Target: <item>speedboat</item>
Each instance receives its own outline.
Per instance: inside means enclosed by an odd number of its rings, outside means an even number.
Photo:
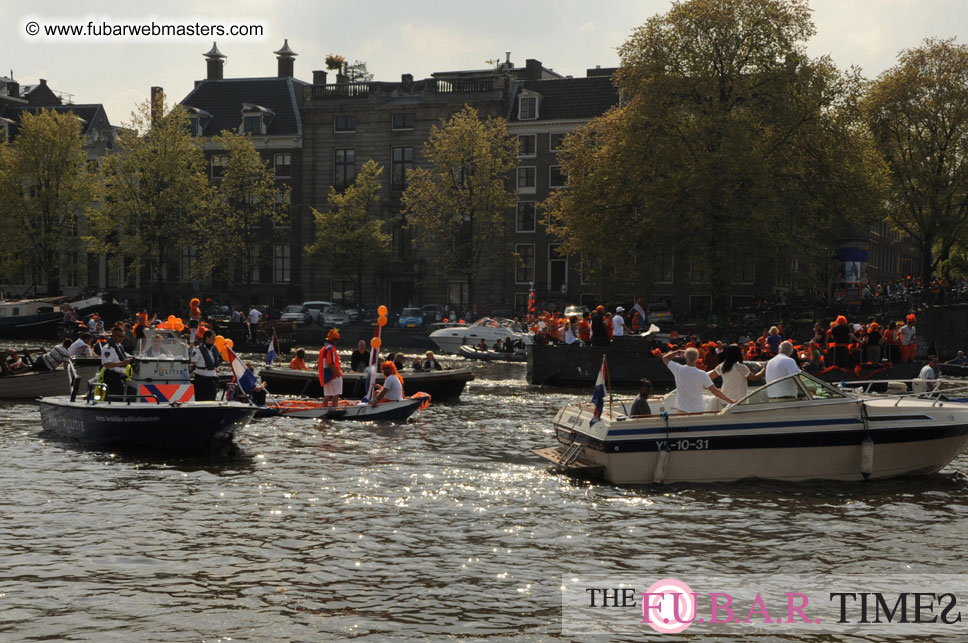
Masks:
[[[419,392],[425,392],[437,401],[458,401],[466,383],[476,378],[469,368],[454,369],[427,371],[404,371],[400,373],[404,381],[404,395],[412,396]],[[259,376],[273,394],[284,395],[305,396],[318,398],[324,396],[317,372],[292,369],[287,366],[269,366],[260,371]],[[357,398],[362,397],[365,392],[366,373],[343,371],[344,397]],[[384,382],[384,375],[378,374],[376,380],[378,384]]]
[[[483,339],[488,348],[492,348],[497,340],[503,341],[509,338],[524,345],[531,344],[533,339],[530,333],[521,333],[513,331],[511,327],[512,322],[506,319],[485,317],[467,326],[454,326],[442,328],[431,332],[429,336],[442,351],[455,354],[459,352],[459,347],[463,345],[478,346]]]
[[[321,402],[313,400],[282,400],[268,404],[257,411],[256,417],[275,417],[386,422],[404,422],[418,409],[422,410],[429,406],[431,397],[425,393],[419,393],[413,396],[396,401],[381,400],[375,407],[365,402],[353,403],[342,399],[337,406],[328,406]]]
[[[40,398],[41,425],[49,433],[99,447],[115,448],[119,447],[202,454],[217,452],[231,445],[236,432],[247,424],[256,412],[256,407],[236,402],[195,401],[193,387],[189,378],[189,348],[170,331],[146,331],[149,342],[155,333],[165,337],[162,357],[136,357],[123,399],[111,400],[104,393],[104,385],[95,381],[90,382],[86,395],[78,395],[81,382],[69,365],[72,376],[69,394]]]
[[[68,370],[59,367],[54,371],[36,371],[31,368],[15,371],[9,369],[6,359],[13,351],[0,349],[0,400],[13,399],[34,399],[46,395],[55,395],[69,390],[70,382]],[[78,376],[85,379],[94,377],[100,367],[100,359],[95,357],[73,357],[71,360]],[[17,351],[19,356],[27,361],[31,358],[30,352],[34,352],[33,361],[39,360],[44,351],[32,351],[28,348]]]
[[[629,417],[630,402],[603,403],[599,413],[593,403],[571,403],[559,411],[553,422],[559,446],[534,451],[554,463],[558,470],[574,475],[601,476],[612,483],[626,484],[733,481],[752,478],[789,481],[818,480],[854,481],[936,473],[960,454],[968,441],[968,404],[949,401],[938,392],[930,394],[877,395],[836,387],[808,373],[797,373],[755,389],[735,404],[718,411],[718,400],[710,398],[706,413],[677,413],[674,408],[675,391],[651,403],[652,416]]]
[[[523,362],[527,361],[527,355],[522,351],[504,352],[506,351],[483,350],[468,345],[458,346],[458,354],[468,359],[488,361]]]

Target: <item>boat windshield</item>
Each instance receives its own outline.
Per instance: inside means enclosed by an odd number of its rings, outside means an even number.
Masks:
[[[496,328],[501,326],[497,320],[488,317],[484,317],[477,321],[474,325],[476,326]]]
[[[805,373],[797,373],[783,378],[758,388],[736,404],[740,406],[745,406],[796,401],[842,399],[847,396],[843,393],[825,382]]]
[[[187,359],[189,356],[189,347],[181,338],[172,331],[164,330],[145,330],[145,342],[142,350],[137,356],[147,358],[178,358]]]

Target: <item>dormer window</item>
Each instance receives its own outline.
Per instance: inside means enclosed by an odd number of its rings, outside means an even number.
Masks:
[[[200,137],[204,135],[204,130],[212,116],[209,112],[201,109],[189,106],[184,106],[189,114],[189,132],[192,137]]]
[[[534,120],[538,118],[538,100],[537,96],[522,96],[519,100],[519,120]]]
[[[266,134],[274,114],[273,110],[257,105],[244,103],[242,111],[243,118],[241,128],[241,133],[257,136]]]

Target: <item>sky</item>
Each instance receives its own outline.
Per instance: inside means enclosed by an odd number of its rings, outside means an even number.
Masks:
[[[73,103],[103,103],[113,125],[125,124],[138,104],[148,99],[150,86],[163,86],[169,99],[179,102],[206,73],[203,55],[217,39],[219,50],[227,56],[224,77],[276,76],[276,51],[286,38],[296,54],[295,77],[311,82],[313,69],[325,69],[324,57],[331,53],[343,55],[348,61],[364,60],[377,80],[394,81],[406,72],[421,80],[436,71],[487,68],[486,60],[504,58],[508,50],[513,63],[522,67],[526,58],[534,58],[563,75],[584,76],[587,68],[619,66],[618,47],[652,16],[667,12],[672,3],[668,0],[498,0],[483,2],[431,0],[333,2],[329,0],[231,0],[149,2],[34,0],[30,3],[7,4],[0,26],[0,76],[11,76],[24,86],[45,78],[52,89],[71,94]],[[856,65],[871,79],[892,66],[901,50],[917,46],[927,37],[962,39],[968,24],[968,0],[810,0],[817,35],[806,45],[810,56],[829,55],[840,68]],[[46,37],[43,30],[57,24],[145,24],[153,21],[158,24],[262,25],[263,36],[103,37]],[[36,37],[26,33],[35,26],[41,30]]]

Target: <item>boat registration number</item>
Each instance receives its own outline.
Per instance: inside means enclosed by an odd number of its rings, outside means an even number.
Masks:
[[[661,440],[656,442],[658,451],[667,449],[671,451],[706,450],[710,449],[710,441],[707,439],[681,439],[677,440]]]

